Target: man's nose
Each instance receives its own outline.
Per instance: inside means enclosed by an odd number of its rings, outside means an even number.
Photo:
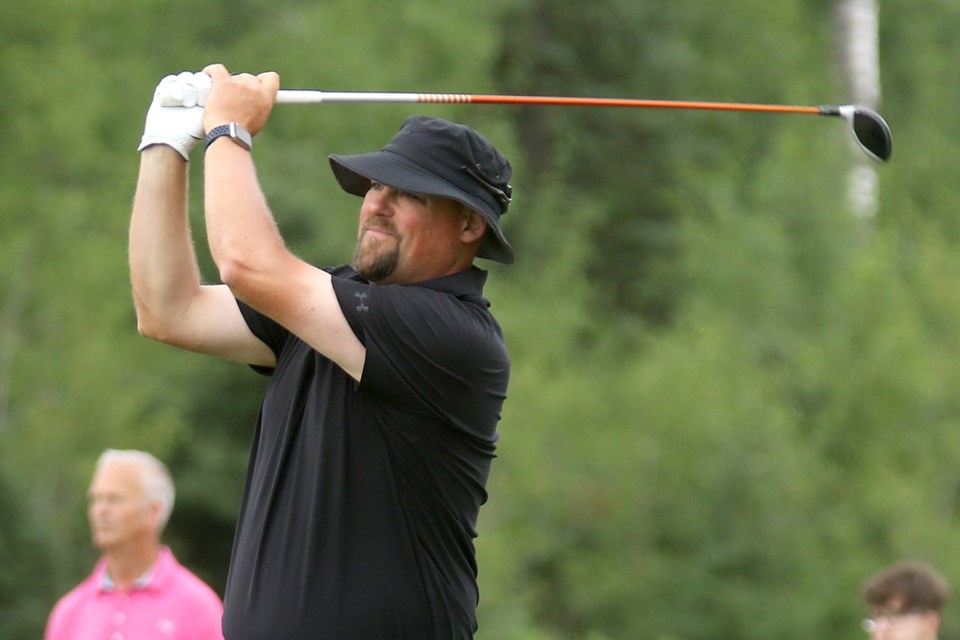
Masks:
[[[396,197],[396,191],[388,187],[382,187],[368,191],[366,198],[368,204],[372,212],[378,215],[388,215],[392,213],[392,204]]]

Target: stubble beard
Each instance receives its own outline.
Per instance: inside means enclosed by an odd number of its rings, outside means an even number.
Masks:
[[[356,245],[354,257],[354,264],[360,276],[369,282],[378,282],[386,279],[396,270],[399,260],[399,246],[395,245],[390,248],[380,247],[381,242],[373,241],[364,245],[364,236],[361,236]]]

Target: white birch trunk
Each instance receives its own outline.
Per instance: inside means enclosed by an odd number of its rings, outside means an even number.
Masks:
[[[878,38],[879,10],[877,0],[837,0],[841,65],[850,96],[849,102],[876,109],[880,100],[880,83]],[[879,181],[876,169],[863,154],[858,154],[848,174],[848,187],[847,194],[849,206],[854,215],[871,226],[878,208]]]

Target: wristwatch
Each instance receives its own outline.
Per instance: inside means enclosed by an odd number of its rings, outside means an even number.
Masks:
[[[252,146],[252,138],[251,134],[235,121],[230,123],[213,127],[207,134],[205,138],[205,150],[211,145],[213,141],[222,136],[227,136],[237,144],[249,151]]]

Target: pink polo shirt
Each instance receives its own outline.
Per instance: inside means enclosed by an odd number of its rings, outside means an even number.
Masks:
[[[112,587],[106,572],[106,558],[101,558],[88,578],[58,601],[48,621],[44,640],[224,640],[221,631],[222,604],[217,594],[196,576],[177,562],[169,548],[163,546],[157,561],[147,576],[128,592]]]

